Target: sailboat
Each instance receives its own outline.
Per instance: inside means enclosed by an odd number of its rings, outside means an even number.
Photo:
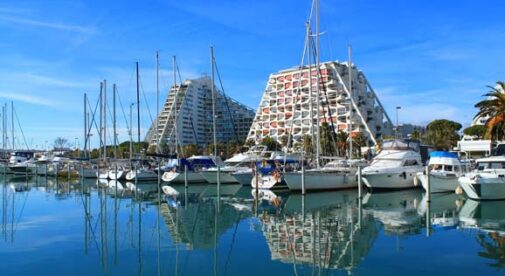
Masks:
[[[321,166],[320,120],[321,116],[320,112],[323,105],[321,103],[321,87],[322,83],[321,67],[319,61],[319,2],[314,0],[316,13],[315,17],[316,21],[315,64],[312,64],[312,53],[313,47],[311,25],[311,19],[307,22],[306,39],[303,61],[305,58],[305,52],[308,52],[308,63],[307,67],[301,66],[298,74],[310,76],[308,82],[308,89],[310,102],[309,107],[309,118],[317,118],[317,120],[310,119],[310,133],[315,134],[315,146],[316,150],[315,163],[315,167],[307,170],[305,172],[299,171],[285,172],[281,177],[267,176],[263,177],[262,182],[270,186],[275,187],[270,183],[286,184],[290,190],[303,190],[302,183],[306,183],[305,190],[323,190],[353,188],[357,187],[358,181],[356,175],[359,166],[367,166],[364,160],[357,160],[335,159],[324,166]],[[352,93],[352,64],[349,57],[348,71],[349,79],[347,85],[342,81],[340,76],[338,76],[345,91],[349,96],[351,104],[355,105]],[[350,128],[351,134],[350,144],[351,144],[350,156],[352,159],[352,128]],[[314,100],[316,103],[316,115],[313,114],[313,106]],[[315,95],[313,93],[313,86],[317,89]],[[316,76],[315,84],[312,76]],[[300,89],[296,92],[300,94]],[[351,107],[349,113],[354,108]],[[353,120],[351,112],[351,122]],[[291,120],[295,120],[293,115]],[[300,162],[304,165],[305,161]],[[266,188],[266,185],[261,185]]]

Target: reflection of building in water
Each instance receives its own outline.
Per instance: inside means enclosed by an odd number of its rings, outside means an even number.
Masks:
[[[420,205],[422,197],[421,191],[412,189],[402,191],[366,194],[363,200],[365,213],[371,215],[382,223],[386,234],[419,234],[423,225],[422,217],[418,209]]]
[[[311,265],[327,269],[343,268],[348,269],[355,267],[370,250],[377,235],[377,230],[372,220],[364,219],[360,230],[357,222],[358,210],[347,205],[340,208],[328,209],[305,214],[305,220],[301,214],[295,214],[278,217],[271,215],[266,215],[261,218],[263,231],[272,255],[272,260],[278,260],[284,263]]]
[[[245,211],[233,205],[223,201],[220,202],[219,212],[216,211],[216,200],[211,198],[203,199],[194,197],[187,200],[190,202],[185,206],[180,206],[177,208],[171,208],[165,203],[160,204],[160,211],[168,228],[174,244],[185,244],[188,249],[209,249],[214,247],[215,234],[218,237],[224,233],[236,223],[245,218],[251,215],[249,211]],[[215,224],[217,212],[217,227]],[[180,199],[182,203],[185,199]]]

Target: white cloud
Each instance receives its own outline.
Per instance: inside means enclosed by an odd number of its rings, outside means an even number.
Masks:
[[[33,85],[38,85],[55,87],[76,88],[89,88],[93,86],[88,82],[83,82],[71,80],[66,80],[49,76],[31,73],[15,73],[3,72],[2,77],[10,82],[29,83],[33,88]]]
[[[92,28],[69,24],[61,23],[57,23],[42,21],[38,20],[28,19],[24,17],[17,17],[4,15],[0,15],[0,21],[22,25],[30,26],[47,28],[57,30],[74,32],[88,34],[94,34],[96,31]]]
[[[18,93],[0,92],[0,98],[3,98],[8,100],[19,101],[23,102],[37,105],[50,106],[54,106],[57,104],[53,101],[47,100],[47,99],[31,95],[24,93]]]

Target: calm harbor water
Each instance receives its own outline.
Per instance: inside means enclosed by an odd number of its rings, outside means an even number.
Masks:
[[[13,178],[8,176],[0,179],[1,204],[0,275],[213,275],[348,275],[460,274],[504,275],[505,268],[505,202],[474,202],[453,194],[433,195],[431,204],[427,204],[422,190],[412,190],[364,195],[360,206],[356,191],[339,191],[307,194],[304,198],[300,194],[278,193],[265,193],[261,202],[256,203],[250,188],[237,185],[223,185],[218,197],[216,186],[192,185],[186,192],[183,186],[174,186],[181,194],[176,198],[159,195],[157,184],[105,183],[97,185],[96,180],[68,182],[42,178]]]

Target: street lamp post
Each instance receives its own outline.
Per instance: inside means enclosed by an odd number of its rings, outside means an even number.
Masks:
[[[396,109],[396,123],[395,134],[395,138],[399,138],[399,126],[398,117],[398,113],[401,108],[401,106],[397,106]]]

